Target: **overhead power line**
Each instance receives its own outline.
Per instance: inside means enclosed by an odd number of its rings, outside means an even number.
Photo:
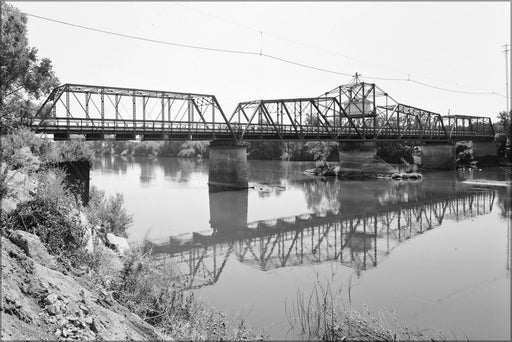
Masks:
[[[44,17],[24,12],[28,16],[48,21],[70,26],[75,27],[106,34],[127,38],[156,43],[167,45],[196,49],[210,51],[211,51],[240,54],[255,55],[259,55],[259,53],[250,51],[215,48],[195,45],[170,42],[158,40],[136,36],[120,33],[99,29],[67,22]]]
[[[306,64],[287,59],[281,58],[267,53],[263,53],[261,48],[259,52],[243,50],[216,48],[190,44],[186,44],[159,40],[109,31],[63,21],[32,14],[27,12],[23,12],[28,16],[60,24],[115,36],[154,43],[179,47],[201,50],[226,53],[260,56],[301,67],[324,72],[339,75],[351,77],[354,76],[351,74],[327,69]],[[406,81],[415,83],[424,86],[440,90],[458,93],[476,95],[495,95],[503,97],[506,96],[493,92],[473,92],[463,91],[445,88],[414,80],[410,78],[391,78],[364,76],[362,78],[395,81]]]
[[[247,30],[260,33],[260,35],[264,34],[272,38],[308,48],[312,49],[332,55],[339,56],[361,62],[368,65],[377,67],[381,69],[386,70],[405,75],[409,75],[409,79],[399,78],[368,77],[365,78],[380,80],[401,81],[410,81],[410,72],[406,72],[371,62],[367,60],[351,56],[319,46],[287,38],[267,31],[263,31],[259,29],[237,21],[230,19],[190,6],[178,3],[173,4],[189,10],[190,10],[226,23],[240,27]],[[468,88],[472,88],[458,83],[459,82],[448,81],[425,76],[420,76],[421,78],[439,82],[448,83],[461,87]],[[475,91],[473,87],[473,91],[474,92],[468,91],[468,94],[482,94],[482,92]],[[485,92],[484,94],[493,94],[491,93]],[[453,91],[448,89],[447,91]]]

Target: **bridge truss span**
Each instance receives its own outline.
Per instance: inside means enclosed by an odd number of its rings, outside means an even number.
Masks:
[[[84,135],[87,139],[100,140],[111,134],[118,140],[134,139],[138,136],[145,140],[227,140],[233,141],[284,140],[306,141],[310,140],[367,142],[384,141],[450,142],[459,140],[490,141],[495,137],[490,118],[459,115],[443,116],[437,113],[400,103],[395,100],[375,84],[360,82],[357,78],[352,82],[335,88],[317,97],[267,100],[269,99],[240,102],[230,116],[226,116],[214,95],[72,84],[65,84],[54,89],[30,124],[39,133],[53,134],[56,139],[68,139],[72,134]]]
[[[66,84],[54,89],[36,115],[36,120],[31,124],[38,132],[53,134],[58,138],[69,138],[69,134],[81,134],[92,140],[103,139],[105,135],[114,135],[118,138],[133,139],[138,135],[143,136],[147,140],[162,140],[166,139],[187,140],[192,137],[203,140],[226,139],[233,139],[234,133],[228,122],[224,113],[215,96],[200,94],[110,87],[70,84]]]

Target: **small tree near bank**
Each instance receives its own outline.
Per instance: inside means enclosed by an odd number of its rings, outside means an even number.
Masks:
[[[0,42],[0,124],[3,132],[9,131],[26,121],[31,120],[34,116],[41,99],[48,95],[52,88],[59,85],[59,81],[54,72],[51,60],[47,58],[39,59],[37,55],[38,49],[28,46],[27,29],[27,16],[18,9],[2,0],[0,0],[0,22],[2,26],[2,38]]]

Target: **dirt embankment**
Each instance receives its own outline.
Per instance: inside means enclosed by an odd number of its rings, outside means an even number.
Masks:
[[[1,290],[2,296],[0,317],[1,327],[1,340],[173,340],[148,324],[112,299],[111,294],[96,290],[85,278],[67,273],[49,253],[36,236],[22,231],[16,231],[7,238],[1,237],[2,268],[1,272],[2,278]]]

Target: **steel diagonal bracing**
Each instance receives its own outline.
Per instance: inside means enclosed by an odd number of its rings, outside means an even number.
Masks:
[[[228,119],[215,97],[211,95],[88,85],[66,84],[54,89],[45,101],[30,124],[37,132],[62,135],[81,134],[93,139],[101,139],[106,135],[126,135],[132,137],[140,134],[144,139],[199,140],[323,140],[346,141],[384,141],[451,142],[459,140],[473,140],[492,141],[495,136],[490,118],[459,115],[442,116],[438,113],[399,103],[373,83],[365,83],[357,81],[334,88],[320,97],[248,101],[239,103]],[[90,111],[90,103],[97,109]]]
[[[234,132],[215,96],[202,94],[110,87],[70,84],[66,84],[54,89],[37,114],[32,126],[40,133],[57,134],[82,134],[92,138],[123,134],[131,136],[140,135],[145,139],[166,139],[185,140],[189,139],[204,140],[212,140],[216,138],[235,140]],[[89,106],[91,102],[97,110],[90,113]],[[101,103],[100,109],[95,103]]]

